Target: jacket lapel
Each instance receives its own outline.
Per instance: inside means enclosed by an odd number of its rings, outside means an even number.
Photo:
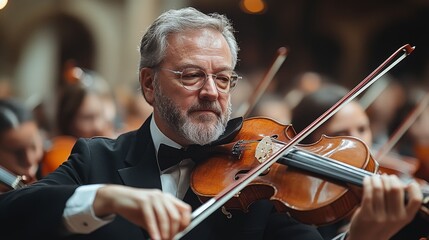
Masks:
[[[155,150],[150,131],[150,127],[151,115],[145,122],[140,129],[138,129],[135,135],[135,140],[132,145],[131,145],[125,161],[129,167],[117,170],[118,172],[124,184],[124,185],[141,188],[156,188],[161,189],[161,181],[158,166],[156,161]]]

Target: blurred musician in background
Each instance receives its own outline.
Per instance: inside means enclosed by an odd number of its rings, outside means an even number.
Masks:
[[[79,138],[89,138],[97,136],[102,136],[116,138],[119,123],[116,104],[114,96],[108,83],[95,72],[77,67],[72,67],[66,70],[66,82],[59,92],[55,122],[56,124],[56,130],[47,150],[43,162],[42,175],[45,176],[54,170],[63,162],[67,159],[75,142]]]
[[[38,126],[30,110],[25,107],[22,103],[15,99],[10,98],[6,99],[0,99],[0,166],[14,175],[21,177],[28,183],[32,182],[40,178],[39,168],[43,155],[43,139]]]

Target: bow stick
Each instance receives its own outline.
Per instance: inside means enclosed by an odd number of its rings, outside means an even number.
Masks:
[[[287,49],[284,47],[282,47],[277,50],[277,54],[272,64],[266,73],[262,81],[260,81],[255,89],[253,94],[251,94],[251,98],[247,101],[240,105],[235,114],[238,116],[243,116],[245,119],[253,109],[255,105],[258,101],[267,88],[282,64],[285,60],[287,56]]]

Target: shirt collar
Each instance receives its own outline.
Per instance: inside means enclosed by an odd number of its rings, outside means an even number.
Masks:
[[[157,160],[158,160],[158,151],[161,143],[165,144],[166,145],[180,149],[183,147],[179,144],[170,139],[161,132],[161,131],[156,124],[153,114],[152,115],[152,116],[150,124],[150,130],[153,141],[155,147],[155,151]]]

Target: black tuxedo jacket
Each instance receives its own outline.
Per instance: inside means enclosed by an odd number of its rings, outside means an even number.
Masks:
[[[117,184],[141,188],[154,188],[161,189],[160,175],[156,161],[155,152],[150,131],[150,117],[139,130],[123,134],[114,140],[105,138],[78,139],[68,160],[55,171],[43,179],[23,189],[8,192],[0,195],[0,233],[1,239],[34,239],[38,237],[42,239],[84,239],[101,240],[116,239],[137,240],[148,239],[145,230],[129,222],[120,216],[116,217],[114,221],[87,235],[79,235],[65,236],[62,227],[62,216],[65,204],[68,199],[79,185],[104,183]],[[260,201],[253,204],[247,214],[237,210],[233,212],[230,220],[219,210],[186,235],[183,239],[322,239],[314,227],[301,224],[290,218],[285,214],[275,213],[272,204],[268,201]],[[184,201],[190,203],[195,208],[199,205],[199,201],[192,191],[188,191]]]

